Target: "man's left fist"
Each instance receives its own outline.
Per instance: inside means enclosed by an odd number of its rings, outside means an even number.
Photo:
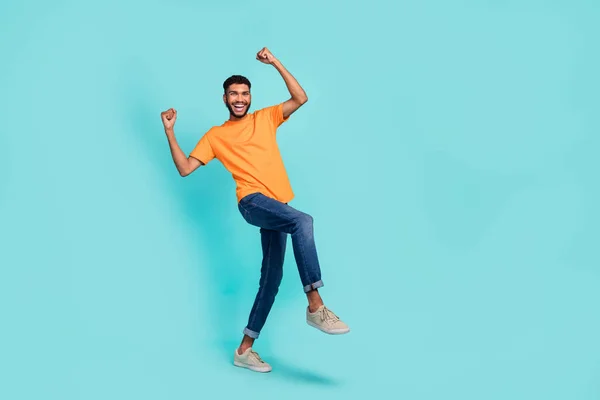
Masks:
[[[257,53],[257,60],[258,60],[266,64],[273,64],[276,60],[276,59],[269,50],[265,47]]]

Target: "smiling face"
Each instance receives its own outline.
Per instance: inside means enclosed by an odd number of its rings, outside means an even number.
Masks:
[[[251,98],[250,89],[247,84],[230,84],[223,96],[224,102],[230,113],[230,119],[242,119],[247,113],[251,104]]]

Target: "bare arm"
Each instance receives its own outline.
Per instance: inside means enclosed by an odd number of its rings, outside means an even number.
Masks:
[[[175,137],[174,129],[174,125],[177,115],[175,109],[169,109],[161,114],[172,157],[179,174],[184,177],[190,174],[203,164],[200,161],[192,157],[187,157],[180,147]]]
[[[187,157],[181,149],[175,137],[173,129],[169,130],[166,130],[169,145],[172,157],[179,174],[183,177],[187,176],[193,172],[203,164],[200,161],[192,157]]]
[[[283,112],[284,118],[287,118],[308,101],[307,95],[296,79],[283,65],[278,59],[274,57],[268,49],[264,48],[256,55],[258,60],[264,63],[273,65],[275,68],[281,75],[290,93],[291,98],[283,103]]]

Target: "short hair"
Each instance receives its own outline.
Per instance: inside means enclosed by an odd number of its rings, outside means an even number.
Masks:
[[[232,75],[224,81],[223,86],[224,92],[226,93],[230,85],[235,84],[246,84],[250,90],[251,84],[249,80],[245,77],[241,75]]]

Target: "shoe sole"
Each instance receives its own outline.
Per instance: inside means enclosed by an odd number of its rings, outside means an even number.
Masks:
[[[349,328],[345,329],[323,330],[321,327],[314,323],[309,320],[306,320],[307,324],[325,333],[332,335],[339,335],[348,333],[350,330]]]
[[[234,365],[238,367],[248,369],[255,372],[266,373],[271,371],[271,368],[265,367],[256,367],[252,366],[236,361],[234,361]]]

